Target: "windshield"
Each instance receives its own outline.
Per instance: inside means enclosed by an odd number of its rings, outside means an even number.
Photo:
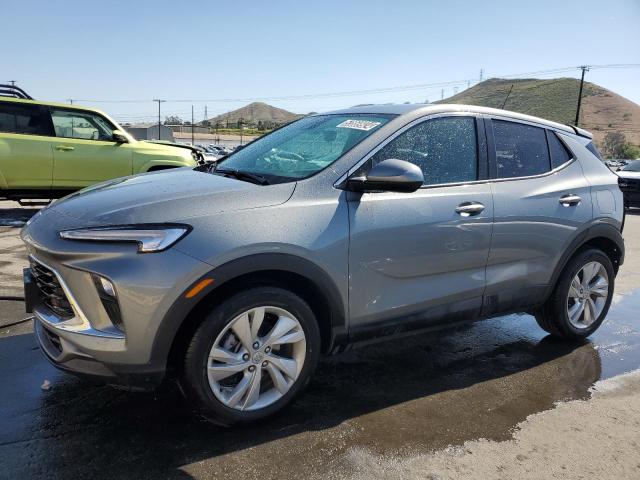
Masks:
[[[621,169],[624,171],[640,172],[640,161],[635,161],[628,164]]]
[[[271,183],[276,183],[306,178],[324,169],[349,150],[390,120],[394,115],[371,114],[323,115],[305,117],[249,144],[220,162],[219,169],[234,170],[260,175],[269,179]]]

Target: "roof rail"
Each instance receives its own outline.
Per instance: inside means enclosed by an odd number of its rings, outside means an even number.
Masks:
[[[22,89],[12,84],[13,85],[4,84],[0,84],[0,96],[17,98],[33,100],[33,98],[29,95]]]
[[[576,134],[582,137],[590,139],[593,139],[593,134],[590,132],[574,125],[567,124],[567,127],[568,126],[573,129]]]

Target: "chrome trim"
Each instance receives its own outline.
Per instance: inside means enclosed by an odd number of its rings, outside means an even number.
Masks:
[[[35,307],[33,313],[40,320],[52,328],[64,331],[104,338],[122,339],[126,337],[122,334],[102,331],[94,329],[84,313],[79,306],[77,301],[66,283],[58,272],[47,264],[31,255],[28,255],[30,259],[48,269],[55,275],[72,308],[74,315],[71,319],[66,320],[62,320],[48,309],[44,309],[39,305]]]

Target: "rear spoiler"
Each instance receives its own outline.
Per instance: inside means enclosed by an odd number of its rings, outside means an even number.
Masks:
[[[590,132],[576,126],[572,125],[566,125],[568,126],[574,131],[576,135],[589,139],[593,139],[593,134]]]

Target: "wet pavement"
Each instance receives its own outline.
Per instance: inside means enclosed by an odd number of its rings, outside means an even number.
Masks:
[[[343,454],[355,447],[386,455],[405,455],[437,449],[482,437],[497,440],[509,438],[515,425],[531,414],[551,408],[558,401],[588,398],[589,388],[595,381],[640,368],[640,285],[635,276],[640,241],[626,232],[629,258],[620,276],[620,287],[605,323],[586,343],[564,343],[547,336],[529,315],[511,315],[451,330],[372,345],[323,360],[309,388],[282,414],[258,425],[229,429],[212,426],[194,416],[171,385],[155,393],[131,393],[87,382],[58,371],[48,364],[36,347],[29,322],[0,328],[0,478],[223,478],[239,474],[245,479],[302,478],[327,474]],[[20,302],[0,302],[0,325],[9,323],[10,317],[18,319]],[[631,219],[631,232],[640,232],[640,216]],[[47,379],[50,388],[40,388]]]
[[[530,414],[551,408],[557,401],[588,398],[588,389],[595,381],[640,367],[640,321],[635,313],[640,307],[640,291],[617,297],[605,324],[587,343],[567,344],[544,335],[531,317],[513,315],[430,336],[413,337],[366,347],[324,360],[309,388],[290,409],[273,419],[253,427],[226,429],[212,426],[193,416],[175,388],[168,387],[156,393],[131,393],[88,383],[57,371],[43,359],[26,324],[0,329],[0,455],[3,465],[0,477],[10,478],[29,477],[68,478],[75,476],[98,478],[195,478],[223,476],[242,471],[244,478],[274,478],[291,471],[301,476],[321,473],[337,455],[355,446],[388,455],[435,449],[477,438],[508,439],[512,428]],[[50,390],[40,388],[46,379],[50,382]]]

